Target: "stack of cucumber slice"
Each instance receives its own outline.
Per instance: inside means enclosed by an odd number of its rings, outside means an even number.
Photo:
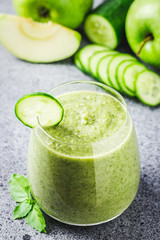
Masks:
[[[155,106],[160,104],[160,76],[153,72],[147,69],[147,67],[141,63],[134,57],[128,54],[120,53],[116,51],[111,50],[101,45],[92,44],[86,46],[79,51],[75,56],[74,60],[77,67],[82,71],[89,74],[95,78],[120,92],[133,97],[137,97],[144,103],[151,106]]]

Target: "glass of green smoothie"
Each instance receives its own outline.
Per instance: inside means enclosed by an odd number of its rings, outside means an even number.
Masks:
[[[140,169],[138,148],[136,136],[131,118],[125,102],[121,95],[110,87],[96,82],[76,81],[63,84],[51,90],[49,94],[57,98],[65,110],[63,119],[58,125],[46,128],[39,126],[35,128],[31,132],[29,146],[28,169],[28,176],[31,186],[33,195],[41,208],[49,215],[55,219],[68,224],[85,226],[89,225],[93,225],[109,221],[115,218],[125,211],[134,199],[138,189],[140,176]]]

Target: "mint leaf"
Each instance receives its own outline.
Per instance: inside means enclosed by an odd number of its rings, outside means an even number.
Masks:
[[[33,206],[32,210],[31,210],[25,218],[27,223],[33,228],[40,232],[42,232],[46,233],[45,227],[46,228],[45,220],[39,207],[37,203],[36,202]]]
[[[13,199],[14,200],[17,202],[21,202],[27,199],[31,199],[30,188],[28,180],[26,178],[19,174],[14,174],[11,176],[10,183],[10,192]]]
[[[13,214],[13,218],[16,219],[25,217],[31,210],[33,205],[33,200],[28,200],[30,199],[26,200],[25,200],[19,204],[19,205],[15,207]]]
[[[14,208],[13,218],[16,219],[20,218],[25,217],[26,221],[29,225],[37,230],[37,231],[46,233],[45,227],[46,228],[45,220],[39,207],[35,200],[32,199],[29,182],[28,181],[26,178],[19,174],[14,174],[11,176],[10,183],[10,192],[12,197],[16,202],[20,202],[20,204]]]

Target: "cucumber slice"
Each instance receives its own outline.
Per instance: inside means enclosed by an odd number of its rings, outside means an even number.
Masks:
[[[117,80],[121,89],[121,91],[127,94],[128,95],[133,97],[134,95],[135,97],[135,92],[130,91],[125,85],[123,79],[124,70],[132,63],[133,63],[134,60],[133,60],[129,59],[131,60],[126,60],[121,62],[118,66],[116,72]]]
[[[159,104],[160,104],[160,76],[159,76],[155,73],[151,71],[147,70],[144,71],[138,74],[137,79],[135,85],[136,83],[136,94],[139,99],[144,103],[151,106],[155,106]]]
[[[114,88],[119,91],[121,90],[121,89],[118,82],[117,81],[116,76],[116,72],[117,68],[122,61],[128,60],[132,59],[130,60],[134,60],[135,58],[128,54],[119,54],[115,56],[114,57],[110,62],[108,65],[108,74],[110,83],[112,86]]]
[[[113,53],[114,55],[114,52],[112,51],[105,50],[105,51],[103,50],[101,51],[95,52],[89,59],[89,66],[88,64],[89,73],[91,73],[93,77],[94,76],[96,78],[98,77],[97,68],[99,61],[104,57],[108,55]]]
[[[84,71],[84,70],[79,59],[79,51],[76,55],[75,53],[74,60],[74,62],[76,66],[79,70]]]
[[[128,89],[133,92],[137,91],[136,90],[135,87],[135,83],[137,75],[141,72],[145,70],[146,70],[146,68],[143,64],[139,63],[131,63],[130,65],[125,68],[123,76],[123,82]]]
[[[32,128],[38,126],[38,119],[42,127],[48,127],[56,125],[62,121],[64,112],[62,105],[52,96],[48,94],[40,92],[36,92],[38,93],[34,93],[23,96],[16,104],[15,107],[15,113],[18,119],[25,125]]]
[[[79,59],[82,66],[84,70],[88,73],[88,62],[90,57],[96,52],[101,50],[105,50],[109,49],[105,47],[100,45],[90,44],[92,45],[88,45],[83,48],[79,51]]]
[[[108,79],[109,79],[107,68],[109,63],[115,54],[117,54],[117,52],[113,53],[111,55],[111,53],[107,56],[103,57],[99,62],[97,68],[97,76],[99,80],[103,83],[107,84],[108,86],[112,86],[111,85]]]

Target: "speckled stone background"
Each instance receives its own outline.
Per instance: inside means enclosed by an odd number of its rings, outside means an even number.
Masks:
[[[52,240],[120,240],[156,240],[160,239],[160,108],[151,108],[143,105],[137,100],[126,98],[125,97],[133,119],[137,134],[139,145],[141,161],[141,180],[139,190],[135,199],[129,208],[118,218],[108,223],[91,227],[75,227],[66,225],[52,219],[44,214],[46,221],[48,234],[41,234],[32,229],[24,220],[19,220],[13,221],[12,214],[15,204],[9,193],[9,181],[11,174],[18,173],[27,176],[27,153],[29,133],[29,129],[21,124],[14,115],[14,106],[17,100],[24,94],[37,91],[48,91],[60,83],[82,79],[91,79],[90,77],[83,74],[75,67],[70,59],[58,63],[48,64],[32,64],[21,61],[15,58],[0,45],[0,139],[0,231],[0,240]],[[0,12],[9,13],[14,13],[14,11],[11,0],[0,0]],[[124,51],[130,51],[122,46],[120,49]],[[95,5],[101,2],[97,0]]]

